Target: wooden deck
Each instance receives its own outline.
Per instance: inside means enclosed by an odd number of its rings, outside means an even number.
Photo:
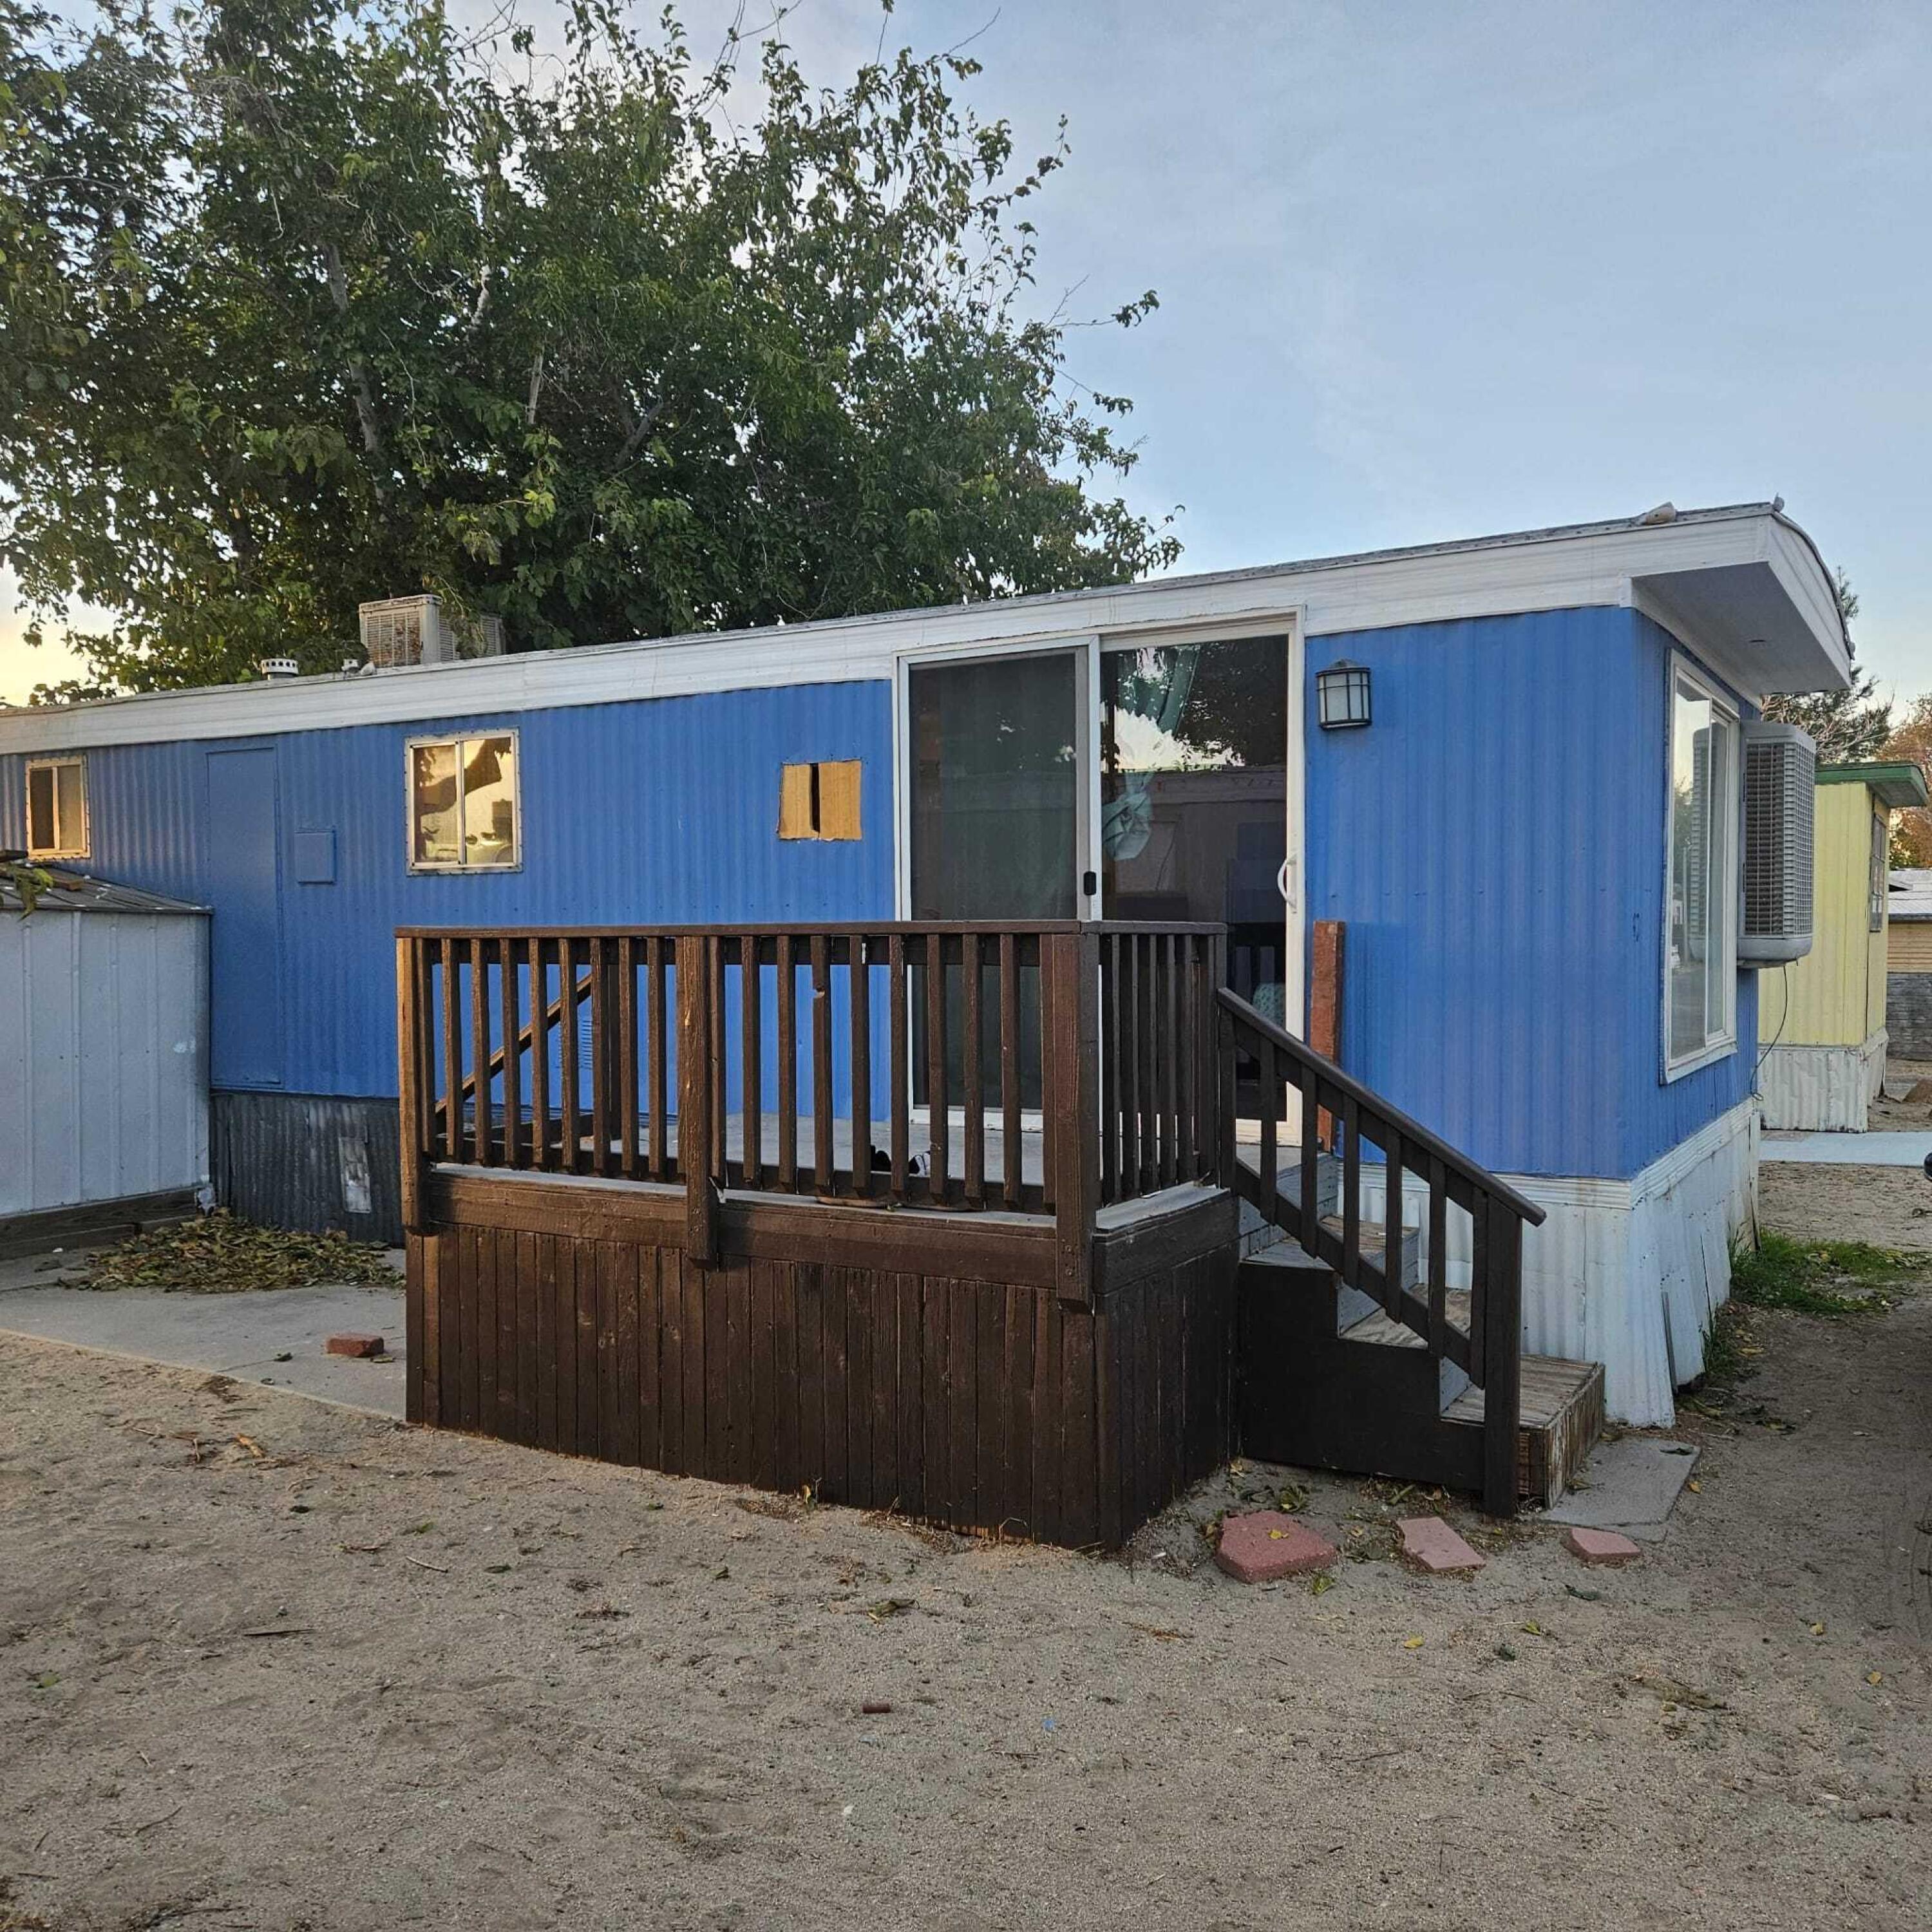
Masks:
[[[1244,1213],[1306,1238],[1350,1292],[1374,1294],[1423,1354],[1485,1388],[1471,1484],[1514,1507],[1517,1242],[1528,1204],[1225,992],[1220,928],[1070,925],[399,933],[398,958],[412,1418],[544,1448],[902,1511],[958,1528],[1112,1545],[1234,1450],[1238,1282]],[[1325,1120],[1342,1149],[1331,1167],[1352,1194],[1365,1146],[1428,1178],[1436,1266],[1418,1277],[1414,1232],[1370,1227],[1315,1192],[1316,1142]],[[1471,1330],[1445,1320],[1440,1221],[1451,1211],[1480,1217]],[[1264,1110],[1253,1151],[1237,1148],[1236,1096],[1260,1096]],[[1304,1124],[1294,1161],[1280,1141],[1291,1087]],[[1392,1233],[1405,1264],[1383,1266]]]

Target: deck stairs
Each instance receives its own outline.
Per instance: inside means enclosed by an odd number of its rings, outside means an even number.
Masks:
[[[1482,1487],[1484,1393],[1450,1358],[1431,1352],[1424,1336],[1305,1251],[1244,1201],[1238,1286],[1238,1424],[1243,1453],[1263,1460],[1478,1490]],[[1526,1354],[1521,1358],[1517,1471],[1520,1496],[1539,1504],[1553,1502],[1568,1485],[1600,1434],[1604,1417],[1602,1365]],[[1318,1157],[1316,1196],[1324,1228],[1341,1233],[1341,1162],[1324,1154]],[[1419,1228],[1402,1228],[1399,1276],[1404,1289],[1418,1289],[1422,1240]],[[1471,1320],[1469,1292],[1450,1289],[1444,1298],[1446,1322],[1466,1339]],[[1362,1226],[1361,1252],[1380,1266],[1385,1244],[1382,1229]],[[1288,1160],[1280,1168],[1282,1192],[1299,1197],[1299,1166]]]

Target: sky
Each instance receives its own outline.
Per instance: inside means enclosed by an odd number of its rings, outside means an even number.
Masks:
[[[1082,330],[1071,344],[1074,376],[1136,402],[1127,431],[1142,452],[1126,493],[1147,513],[1175,512],[1186,570],[1214,569],[1710,503],[1777,496],[1858,590],[1859,656],[1900,699],[1932,687],[1932,7],[1858,4],[1381,4],[1154,0],[899,0],[886,35],[927,52],[967,40],[986,70],[967,96],[984,116],[1011,118],[1024,154],[1046,150],[1064,113],[1072,160],[1030,212],[1041,230],[1040,308],[1100,315],[1151,287],[1161,308],[1138,330]],[[873,0],[802,0],[783,28],[814,78],[834,82],[878,46],[881,16]],[[65,669],[53,650],[28,651],[0,614],[0,698]],[[697,45],[729,16],[728,0],[686,6]]]

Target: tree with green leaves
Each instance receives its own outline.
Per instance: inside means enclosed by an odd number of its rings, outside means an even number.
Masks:
[[[1135,460],[1117,431],[1126,400],[1082,391],[1066,371],[1069,321],[1034,312],[1033,202],[1065,154],[1018,166],[1006,123],[981,119],[958,98],[978,69],[963,56],[880,57],[834,91],[812,89],[778,32],[699,61],[672,11],[642,38],[604,0],[570,0],[562,61],[542,61],[514,23],[466,38],[435,0],[188,0],[165,19],[140,0],[101,0],[70,22],[33,0],[0,0],[0,548],[42,622],[81,598],[115,614],[111,628],[78,640],[99,686],[140,689],[245,678],[265,654],[332,670],[354,649],[358,601],[427,590],[460,614],[500,615],[517,644],[541,646],[800,620],[1126,580],[1175,557],[1172,532],[1105,491]],[[1107,319],[1132,328],[1156,307],[1149,292]],[[734,113],[755,67],[755,116]]]
[[[1891,731],[1891,704],[1876,695],[1875,677],[1858,664],[1852,646],[1850,686],[1840,692],[1774,694],[1766,700],[1763,715],[1769,720],[1798,725],[1813,738],[1820,764],[1861,762],[1876,757]],[[1858,612],[1858,598],[1842,568],[1836,574],[1835,587],[1840,611],[1847,630]]]

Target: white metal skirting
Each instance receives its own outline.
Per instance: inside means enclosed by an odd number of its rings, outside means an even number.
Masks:
[[[1629,1181],[1510,1175],[1504,1178],[1547,1210],[1543,1226],[1525,1231],[1522,1343],[1530,1353],[1604,1363],[1608,1416],[1630,1426],[1669,1426],[1675,1416],[1674,1391],[1702,1372],[1704,1338],[1730,1288],[1730,1248],[1733,1240],[1754,1235],[1756,1225],[1757,1111],[1749,1100],[1708,1125]],[[1451,1209],[1446,1274],[1452,1286],[1467,1286],[1470,1261],[1468,1217]],[[1382,1169],[1364,1170],[1362,1214],[1379,1219],[1384,1189]],[[1426,1228],[1424,1190],[1412,1176],[1405,1176],[1405,1220]]]
[[[1864,1132],[1868,1127],[1869,1103],[1882,1088],[1887,1045],[1886,1031],[1882,1027],[1857,1046],[1784,1046],[1772,1048],[1764,1054],[1758,1081],[1766,1127],[1778,1130]]]

